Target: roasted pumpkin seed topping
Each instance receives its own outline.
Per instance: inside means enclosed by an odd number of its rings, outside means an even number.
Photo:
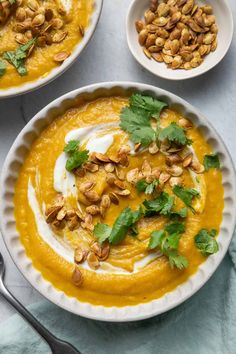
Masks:
[[[74,260],[77,265],[86,261],[90,268],[94,270],[98,269],[109,256],[110,250],[113,246],[123,242],[128,234],[139,239],[139,222],[150,217],[163,217],[167,225],[161,230],[155,230],[151,233],[149,243],[145,245],[148,251],[158,248],[168,259],[171,266],[181,269],[188,266],[188,261],[178,253],[178,243],[185,230],[185,219],[189,213],[193,215],[199,211],[195,207],[202,193],[193,181],[211,168],[220,168],[218,155],[205,155],[203,165],[198,159],[191,146],[194,142],[190,139],[193,126],[191,122],[180,115],[177,121],[166,124],[165,119],[167,104],[152,97],[133,93],[129,100],[129,105],[120,111],[120,126],[119,135],[124,135],[132,142],[139,145],[138,149],[127,143],[117,146],[114,154],[114,149],[105,153],[86,150],[86,146],[78,140],[71,140],[65,145],[64,149],[67,159],[65,167],[68,172],[74,175],[78,191],[77,201],[80,205],[71,207],[70,203],[59,194],[53,204],[48,206],[45,212],[45,220],[56,230],[82,231],[87,233],[91,241],[88,247],[81,246],[75,248]],[[114,208],[120,204],[121,200],[126,201],[127,207],[120,211],[112,226],[106,223],[107,217]],[[129,206],[129,201],[137,198],[141,201],[133,211]],[[153,155],[158,155],[163,162],[161,166],[154,164]],[[186,176],[191,176],[194,187],[189,186],[191,182],[186,182]],[[139,161],[138,167],[134,167],[133,160],[138,157]],[[141,126],[145,124],[147,130]]]
[[[190,70],[197,67],[203,63],[204,59],[210,52],[214,52],[217,47],[217,36],[218,28],[215,22],[215,17],[213,14],[213,9],[211,5],[198,6],[194,0],[163,0],[165,1],[152,0],[149,9],[144,12],[144,20],[137,20],[135,24],[138,35],[139,44],[143,47],[143,51],[147,58],[152,59],[158,62],[163,62],[171,69],[179,69]]]

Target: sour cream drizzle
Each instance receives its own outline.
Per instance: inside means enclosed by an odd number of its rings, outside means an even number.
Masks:
[[[81,145],[85,144],[85,148],[91,152],[106,153],[114,141],[114,135],[119,133],[115,131],[105,135],[102,135],[103,131],[106,129],[114,127],[114,128],[118,128],[118,123],[107,123],[72,130],[66,135],[65,140],[65,144],[72,140],[79,140]],[[65,167],[66,165],[67,155],[63,152],[57,159],[55,164],[54,173],[54,188],[58,193],[62,193],[62,195],[66,198],[72,194],[77,199],[77,193],[75,175],[67,171]]]
[[[66,241],[66,234],[63,239],[54,234],[50,227],[46,222],[44,217],[41,211],[37,198],[35,190],[30,180],[29,179],[28,186],[28,196],[29,204],[34,214],[37,230],[41,238],[60,256],[70,263],[74,264],[74,252],[73,250]],[[129,272],[121,268],[112,266],[107,262],[101,262],[101,267],[95,273],[101,273],[120,274],[129,275]],[[158,257],[158,254],[150,254],[139,261],[135,262],[133,274],[139,271],[148,264],[154,259]],[[90,268],[87,262],[85,262],[80,266],[83,268],[95,272],[95,271]]]
[[[56,161],[54,171],[54,188],[57,192],[62,193],[62,194],[65,198],[71,195],[77,197],[77,193],[75,175],[67,171],[65,167],[66,165],[67,157],[65,153],[63,152],[58,158]]]
[[[38,232],[42,239],[58,254],[62,257],[69,262],[73,262],[73,250],[65,244],[62,244],[58,239],[49,226],[46,222],[44,217],[40,209],[35,190],[30,180],[29,179],[28,186],[28,198],[29,204],[34,214]]]
[[[60,1],[62,4],[67,13],[71,10],[72,2],[71,0],[60,0]]]

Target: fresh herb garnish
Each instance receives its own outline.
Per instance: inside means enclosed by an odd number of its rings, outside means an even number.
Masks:
[[[144,212],[146,217],[147,216],[151,216],[157,214],[155,213],[159,213],[163,215],[168,215],[170,212],[174,204],[174,197],[165,192],[162,192],[156,199],[152,200],[145,200],[143,203],[144,206],[146,210]]]
[[[173,250],[168,252],[169,261],[170,265],[172,268],[175,267],[181,270],[188,267],[188,260],[183,256],[178,254],[176,250]]]
[[[159,248],[162,253],[167,257],[168,257],[171,268],[176,267],[179,269],[187,268],[188,264],[187,259],[183,256],[179,255],[177,251],[179,245],[179,241],[183,232],[185,231],[185,224],[177,222],[176,223],[168,224],[164,230],[160,230],[152,232],[148,247],[150,249]]]
[[[122,109],[120,117],[121,122],[120,127],[125,131],[130,134],[130,138],[132,142],[136,144],[139,143],[144,146],[148,146],[152,142],[156,140],[156,131],[152,128],[150,119],[152,118],[159,119],[161,110],[168,105],[163,102],[153,98],[149,96],[145,96],[138,94],[133,94],[129,100],[129,106]]]
[[[185,188],[179,185],[175,185],[172,190],[173,190],[174,194],[182,200],[185,204],[187,206],[194,212],[195,212],[194,208],[192,206],[192,202],[194,197],[198,197],[199,196],[199,192],[195,189],[191,188]]]
[[[79,144],[80,144],[79,140],[73,140],[69,142],[68,143],[64,148],[64,152],[66,152],[69,156],[69,157],[66,162],[66,169],[70,172],[74,169],[80,167],[83,163],[87,161],[89,157],[89,151],[87,150],[79,151]]]
[[[25,60],[27,56],[29,49],[35,44],[36,40],[36,38],[34,38],[30,40],[25,44],[20,46],[14,51],[8,51],[3,53],[3,58],[13,65],[21,76],[23,76],[27,74],[27,70],[25,66]]]
[[[161,112],[164,108],[168,106],[165,102],[155,99],[154,98],[150,96],[146,96],[139,94],[133,94],[130,98],[129,102],[131,107],[134,108],[138,108],[147,111],[148,115],[158,120],[160,117]]]
[[[0,77],[4,75],[6,71],[6,65],[1,59],[0,61]]]
[[[165,232],[166,231],[170,234],[178,233],[181,234],[185,231],[185,224],[180,222],[175,222],[173,223],[167,224],[165,228]]]
[[[72,140],[70,141],[66,144],[64,148],[64,152],[68,153],[72,153],[76,151],[80,143],[80,141],[78,140]]]
[[[187,216],[188,210],[185,206],[184,208],[182,208],[178,211],[170,211],[169,216],[172,220],[180,217],[182,218],[186,218]]]
[[[214,154],[210,155],[206,155],[204,156],[204,160],[203,164],[205,169],[205,171],[207,171],[212,168],[219,169],[220,167],[220,163],[219,156],[217,154]]]
[[[94,234],[97,238],[100,244],[101,243],[102,243],[109,238],[111,231],[111,227],[106,224],[100,223],[99,223],[95,225],[94,230]]]
[[[140,143],[144,146],[148,146],[151,142],[155,140],[156,136],[156,134],[154,130],[151,126],[150,121],[147,115],[142,113],[143,112],[133,112],[132,108],[126,107],[122,109],[121,116],[121,121],[120,126],[122,129],[130,134],[130,138],[133,143]]]
[[[103,242],[107,239],[111,244],[115,245],[121,242],[122,242],[129,230],[133,231],[136,229],[132,227],[134,227],[136,222],[140,219],[143,214],[142,208],[140,208],[136,211],[133,211],[129,208],[125,208],[117,218],[112,228],[105,224],[97,224],[94,229],[94,235],[98,238],[99,242]]]
[[[161,244],[165,236],[165,231],[163,230],[159,230],[157,231],[153,231],[151,234],[151,236],[148,246],[149,249],[154,249],[161,246]]]
[[[159,180],[157,179],[150,183],[148,183],[144,180],[141,180],[136,183],[136,188],[138,192],[144,192],[146,194],[152,194],[156,189],[156,188],[159,184]]]
[[[201,229],[197,235],[195,237],[195,243],[197,247],[205,257],[206,256],[216,253],[219,249],[219,247],[217,242],[215,239],[217,232],[214,228],[210,231],[209,231],[206,229]]]
[[[174,122],[173,121],[170,125],[160,131],[159,136],[159,140],[162,141],[166,139],[171,142],[181,145],[189,145],[193,142],[191,140],[186,137],[185,130]]]
[[[125,237],[130,227],[135,224],[140,216],[140,213],[133,212],[130,208],[125,208],[118,217],[113,225],[111,233],[109,237],[109,242],[114,245],[120,243]]]

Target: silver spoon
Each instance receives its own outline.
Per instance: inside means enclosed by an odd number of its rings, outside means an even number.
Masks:
[[[50,332],[30,313],[7,289],[4,284],[4,279],[5,269],[4,260],[2,255],[0,252],[0,294],[17,310],[24,319],[28,321],[31,326],[41,335],[48,344],[54,354],[82,354],[70,344],[57,338]]]

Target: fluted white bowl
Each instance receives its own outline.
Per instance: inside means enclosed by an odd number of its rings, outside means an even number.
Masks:
[[[53,101],[38,113],[24,128],[20,133],[13,144],[6,158],[2,171],[0,182],[0,226],[5,243],[12,258],[20,271],[31,284],[36,289],[44,296],[59,306],[73,313],[92,319],[107,321],[129,321],[140,320],[160,314],[175,307],[190,297],[199,290],[216,270],[227,251],[232,237],[236,220],[236,179],[234,167],[230,156],[222,140],[211,124],[196,108],[177,96],[167,91],[148,85],[130,82],[110,82],[91,85],[68,93]],[[212,147],[215,152],[219,154],[222,168],[224,192],[224,204],[223,219],[218,236],[219,252],[211,256],[199,267],[196,273],[185,282],[172,291],[167,293],[159,299],[133,306],[117,307],[111,307],[97,306],[81,302],[74,298],[55,288],[51,283],[44,279],[40,272],[34,268],[31,259],[27,257],[25,250],[20,240],[19,234],[16,229],[13,200],[15,184],[19,175],[19,171],[33,142],[50,123],[59,115],[72,106],[75,99],[88,100],[93,100],[99,97],[105,97],[113,95],[128,95],[135,91],[152,95],[164,100],[170,105],[189,118],[201,131],[205,139]]]
[[[85,32],[85,34],[81,41],[77,44],[70,56],[59,66],[53,69],[47,76],[39,78],[33,81],[25,83],[21,85],[12,87],[5,89],[1,89],[1,83],[0,86],[0,99],[8,97],[17,96],[37,89],[45,85],[54,80],[66,71],[77,59],[80,55],[91,39],[96,29],[102,10],[103,0],[94,0],[93,9],[91,16],[89,25]]]
[[[133,0],[128,10],[126,22],[126,32],[128,45],[131,52],[135,59],[146,69],[155,75],[170,80],[183,80],[196,77],[205,73],[217,65],[224,57],[229,49],[233,35],[233,16],[229,6],[227,0],[208,0],[207,3],[212,5],[219,30],[217,37],[218,45],[216,50],[205,57],[203,63],[198,67],[191,70],[186,70],[180,69],[174,70],[167,68],[166,63],[161,63],[148,59],[143,52],[143,47],[140,46],[138,40],[138,34],[135,27],[135,21],[144,18],[144,12],[150,7],[150,0]],[[206,1],[196,0],[196,3],[201,5],[206,4]]]

